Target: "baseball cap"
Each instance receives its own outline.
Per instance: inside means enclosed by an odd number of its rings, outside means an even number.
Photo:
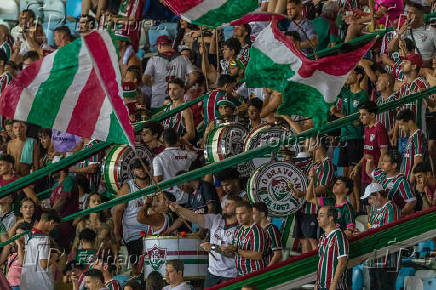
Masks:
[[[227,97],[222,97],[224,98],[220,98],[217,103],[217,106],[222,105],[226,105],[231,107],[234,108],[236,107],[234,103],[231,99]]]
[[[380,184],[376,183],[370,183],[365,189],[364,195],[361,198],[362,200],[367,198],[371,195],[377,192],[385,190],[384,189]]]
[[[154,47],[161,44],[161,45],[164,44],[171,44],[172,42],[172,41],[169,36],[165,35],[161,35],[163,36],[158,37],[155,44],[153,45]]]
[[[415,53],[411,53],[404,57],[401,57],[402,60],[407,60],[411,62],[413,64],[417,66],[417,70],[418,70],[422,67],[423,63],[422,56],[419,54]]]

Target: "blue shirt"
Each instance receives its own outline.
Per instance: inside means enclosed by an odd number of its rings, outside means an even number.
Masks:
[[[304,42],[308,40],[308,38],[311,39],[317,36],[317,34],[312,23],[308,19],[304,18],[297,25],[294,21],[290,21],[287,31],[297,31],[301,39],[301,42]],[[312,49],[302,49],[303,52],[307,54],[308,53],[312,52]]]

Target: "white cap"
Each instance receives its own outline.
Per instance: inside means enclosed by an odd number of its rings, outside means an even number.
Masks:
[[[307,158],[311,156],[306,152],[299,152],[296,157],[297,158]]]
[[[381,184],[375,183],[370,183],[365,189],[364,195],[360,198],[363,199],[367,198],[372,194],[381,191],[385,190],[384,189]]]

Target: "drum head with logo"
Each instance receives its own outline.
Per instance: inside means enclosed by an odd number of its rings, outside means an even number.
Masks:
[[[303,172],[293,165],[287,162],[274,161],[264,164],[253,172],[248,182],[247,192],[251,201],[254,202],[264,202],[267,204],[270,215],[276,217],[285,217],[298,211],[302,206],[304,202],[304,198],[296,198],[292,195],[290,184],[292,184],[295,189],[305,191],[308,183],[306,175]]]
[[[106,188],[113,194],[117,194],[122,185],[129,179],[134,178],[132,170],[132,166],[135,159],[136,159],[136,155],[132,148],[127,145],[117,145],[110,148],[103,162],[103,166],[101,167],[103,177],[106,184]],[[138,155],[146,160],[151,170],[153,155],[148,149],[148,148],[142,145],[136,145],[135,149]]]
[[[282,126],[274,124],[267,123],[263,123],[256,127],[251,130],[248,135],[244,143],[244,151],[250,151],[259,147],[271,145],[272,146],[276,146],[280,141],[293,135],[294,135],[293,131]],[[260,157],[255,158],[248,162],[247,161],[246,167],[250,169],[250,173],[264,164],[270,162],[272,158],[272,154],[267,154],[266,156]],[[290,151],[296,152],[295,154],[299,152],[299,145],[294,145],[289,147]],[[279,152],[275,154],[275,158],[279,161],[283,161],[284,156],[282,156]]]
[[[245,127],[238,123],[222,123],[215,128],[211,132],[207,137],[207,141],[204,152],[206,161],[210,163],[217,162],[221,161],[227,158],[241,153],[244,151],[244,147],[243,147],[245,139],[248,133]],[[242,163],[237,166],[238,173],[245,177],[249,176],[249,172],[246,168],[246,164]]]

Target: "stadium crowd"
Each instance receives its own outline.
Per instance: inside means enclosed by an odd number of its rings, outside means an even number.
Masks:
[[[0,274],[1,289],[140,289],[201,289],[204,285],[190,278],[191,284],[184,281],[184,261],[176,259],[168,260],[163,271],[145,271],[147,251],[144,247],[144,239],[155,236],[189,236],[194,233],[201,241],[198,247],[209,254],[204,288],[272,266],[289,256],[288,238],[294,238],[300,243],[290,251],[292,255],[316,251],[320,258],[316,289],[346,289],[351,283],[350,271],[346,270],[349,238],[365,229],[382,226],[436,205],[436,99],[433,95],[380,113],[380,106],[436,85],[436,29],[423,15],[433,12],[434,3],[423,0],[360,1],[259,0],[259,10],[285,14],[289,17],[278,24],[281,30],[304,54],[311,54],[369,33],[375,29],[394,28],[380,38],[349,75],[334,105],[330,109],[329,120],[333,121],[360,112],[360,118],[336,131],[300,142],[298,154],[287,147],[280,151],[281,157],[303,171],[309,185],[303,190],[291,187],[289,194],[306,201],[295,213],[295,225],[290,237],[282,237],[285,220],[273,216],[266,203],[253,201],[247,189],[247,178],[233,167],[189,181],[153,196],[141,197],[99,212],[65,222],[61,218],[204,166],[206,162],[203,151],[211,146],[211,135],[221,126],[237,122],[249,132],[266,123],[275,124],[294,134],[313,128],[312,120],[303,116],[283,116],[275,113],[281,94],[268,88],[246,88],[243,74],[249,61],[251,45],[267,23],[257,22],[233,27],[229,30],[200,28],[183,20],[178,20],[176,36],[160,35],[155,42],[156,52],[140,43],[141,30],[127,29],[131,20],[145,21],[140,11],[144,1],[121,1],[118,11],[113,0],[82,1],[82,13],[75,30],[63,25],[54,29],[53,44],[48,43],[42,24],[31,9],[22,8],[16,26],[0,25],[0,94],[22,70],[95,28],[115,23],[122,27],[117,32],[124,102],[128,109],[130,121],[142,125],[136,136],[137,145],[150,153],[151,158],[134,158],[128,165],[132,176],[113,193],[109,190],[110,182],[102,167],[107,166],[110,151],[103,151],[17,191],[0,198],[0,237],[2,241],[27,231],[31,232],[1,248],[0,261],[6,275]],[[0,144],[0,187],[100,142],[3,117]],[[398,255],[391,255],[364,263],[370,270],[370,284],[367,289],[394,289]],[[151,116],[171,110],[199,97],[203,100],[159,122],[147,122]],[[360,215],[367,216],[363,229],[358,228],[356,218]],[[137,10],[126,8],[134,3],[139,4]],[[128,256],[124,265],[118,257]],[[38,195],[47,189],[50,194]],[[243,289],[257,289],[248,285]]]

